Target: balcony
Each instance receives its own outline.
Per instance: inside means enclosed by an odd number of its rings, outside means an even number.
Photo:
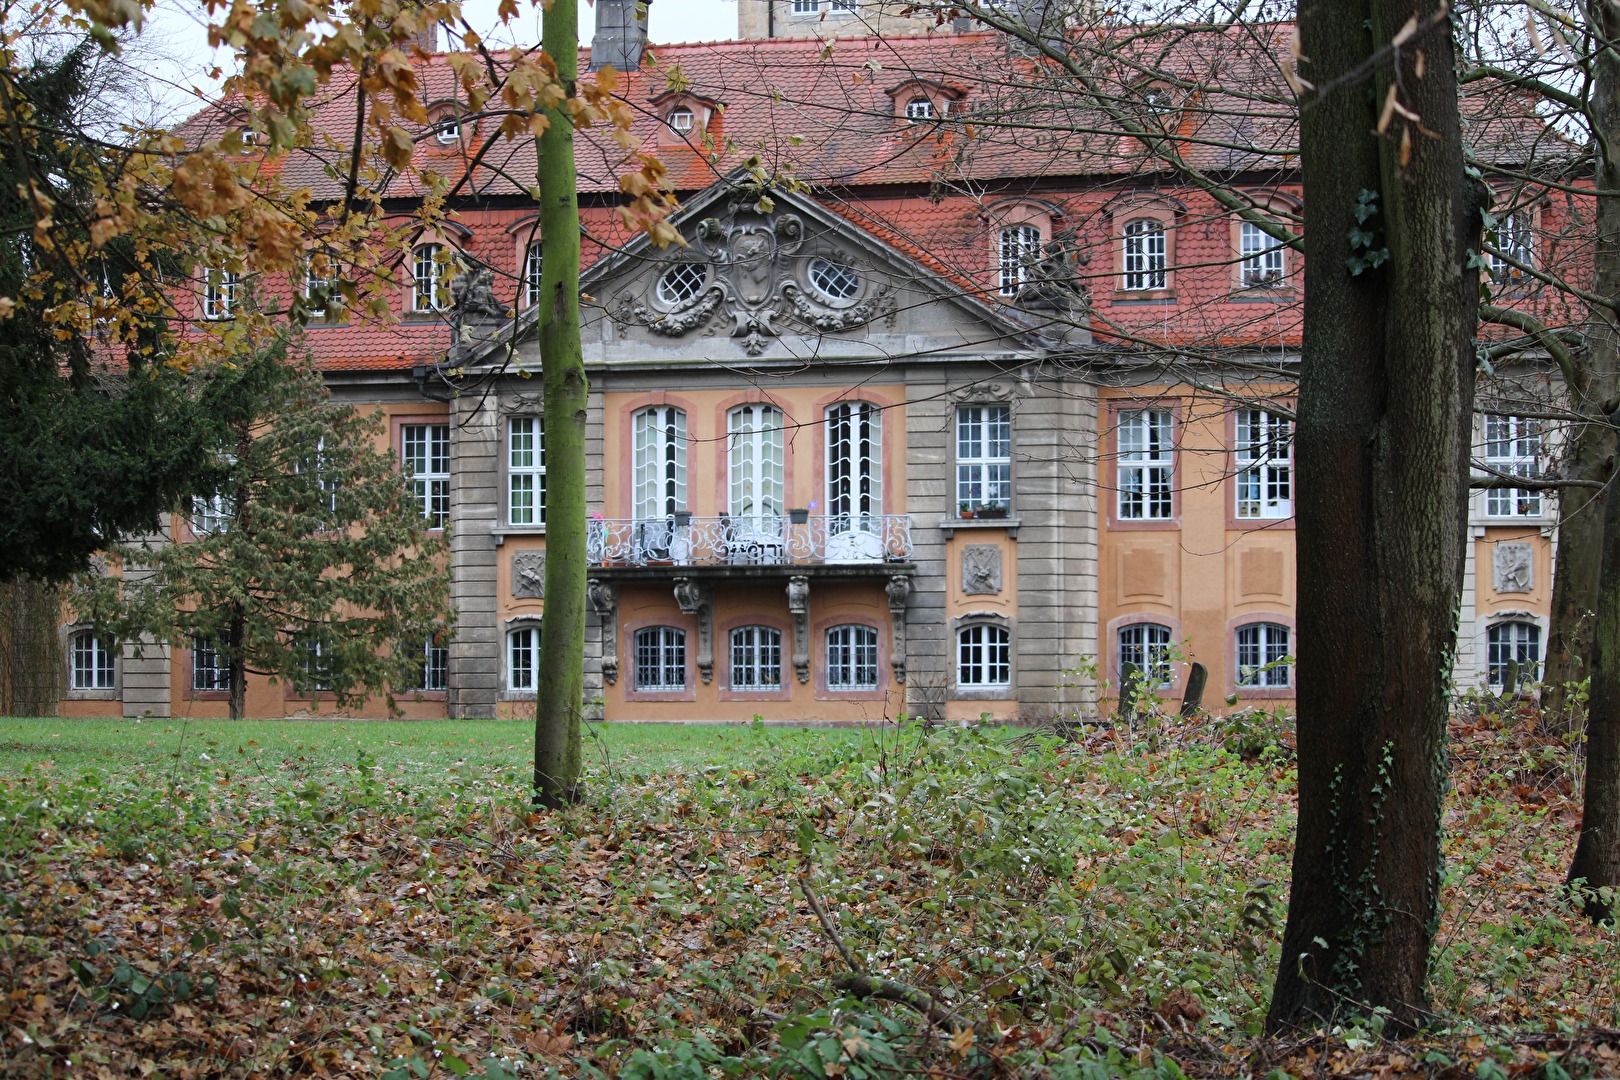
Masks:
[[[587,554],[591,567],[782,567],[840,566],[854,568],[909,562],[913,552],[910,515],[815,515],[792,513],[785,515],[700,517],[684,514],[648,519],[592,519],[588,535]]]

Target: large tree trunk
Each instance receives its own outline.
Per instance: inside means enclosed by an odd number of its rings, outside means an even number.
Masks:
[[[66,660],[61,636],[62,594],[58,586],[27,577],[20,577],[0,585],[0,715],[38,717],[56,715],[65,690]]]
[[[1299,813],[1290,902],[1268,1025],[1271,1031],[1382,1006],[1398,1026],[1416,1025],[1426,1014],[1425,976],[1437,914],[1448,683],[1462,583],[1478,275],[1466,268],[1466,248],[1478,248],[1484,188],[1465,179],[1449,29],[1440,0],[1342,0],[1300,4],[1301,74],[1319,88],[1302,101],[1301,124],[1307,266],[1297,446],[1300,481],[1298,500]],[[1374,134],[1392,77],[1389,43],[1414,16],[1422,29],[1397,52],[1401,104],[1421,117],[1422,128],[1397,116],[1382,137]],[[1375,233],[1370,249],[1388,248],[1388,261],[1374,268],[1349,238],[1363,191],[1378,193],[1379,215],[1360,226]]]
[[[247,669],[245,655],[246,622],[242,605],[232,604],[232,614],[227,630],[226,641],[229,681],[229,694],[228,705],[230,720],[242,720],[245,715]]]
[[[582,762],[581,725],[586,588],[585,433],[588,390],[581,349],[579,309],[580,230],[577,199],[573,128],[565,111],[551,109],[549,127],[538,138],[537,182],[541,197],[542,274],[538,331],[542,365],[547,476],[547,548],[545,598],[536,715],[534,784],[537,798],[543,805],[558,806],[578,800]],[[572,96],[577,78],[577,0],[555,0],[543,16],[543,47],[556,63],[559,78]]]
[[[1593,619],[1598,600],[1607,489],[1571,488],[1560,495],[1558,526],[1550,616],[1541,701],[1545,727],[1559,733],[1578,729],[1582,721],[1582,711],[1569,689],[1591,675]],[[1581,426],[1572,432],[1563,457],[1563,475],[1571,479],[1606,483],[1612,471],[1616,445],[1613,429],[1601,420]],[[1616,379],[1609,373],[1592,389],[1599,403],[1615,393]],[[1607,345],[1609,372],[1614,370],[1613,336],[1610,330]],[[1589,336],[1589,354],[1599,352],[1597,335]],[[1571,402],[1587,412],[1589,403]]]
[[[1591,681],[1587,723],[1587,757],[1582,830],[1569,874],[1571,880],[1584,880],[1589,889],[1620,887],[1620,499],[1607,498],[1603,519],[1602,553],[1591,654]],[[1613,192],[1620,180],[1620,65],[1620,58],[1612,47],[1597,50],[1592,88],[1593,121],[1608,137],[1594,141],[1598,163],[1596,182],[1599,191]],[[1586,411],[1601,417],[1601,382],[1606,379],[1611,393],[1619,364],[1615,312],[1594,305],[1589,321],[1587,367],[1593,382]],[[1620,296],[1620,198],[1598,197],[1593,291],[1604,296]],[[1590,5],[1598,41],[1614,42],[1620,34],[1620,16],[1610,4]],[[1613,916],[1613,904],[1588,891],[1585,908],[1594,919],[1607,920]],[[1589,426],[1581,438],[1605,439],[1610,457],[1616,449],[1612,429],[1601,434]],[[1575,490],[1563,495],[1564,505],[1585,497],[1585,491]]]

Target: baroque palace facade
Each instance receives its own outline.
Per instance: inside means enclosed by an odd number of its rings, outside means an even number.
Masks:
[[[580,141],[586,247],[584,348],[589,372],[590,623],[587,633],[587,714],[611,720],[878,720],[906,713],[946,720],[1044,718],[1095,706],[1128,660],[1157,675],[1165,695],[1179,694],[1191,660],[1209,668],[1206,704],[1291,701],[1294,577],[1288,371],[1298,342],[1299,257],[1203,195],[1143,169],[1127,137],[1099,136],[1091,123],[999,139],[965,129],[1007,103],[1004,70],[1019,61],[995,35],[942,28],[824,43],[806,30],[813,0],[777,4],[781,35],[748,13],[738,42],[642,48],[619,0],[599,0],[597,56],[631,72],[623,95],[645,113],[642,144],[665,160],[683,206],[674,221],[688,245],[659,251],[618,225],[608,150]],[[539,280],[535,205],[510,178],[533,174],[532,146],[503,143],[442,227],[417,237],[398,271],[396,324],[375,325],[334,312],[305,334],[335,396],[388,414],[390,438],[428,519],[450,529],[456,635],[430,650],[421,687],[400,696],[407,717],[511,716],[532,710],[544,596],[546,467],[531,293]],[[1508,659],[1538,660],[1550,598],[1552,499],[1509,488],[1475,496],[1457,675],[1460,686],[1500,680]],[[210,642],[106,644],[71,626],[68,715],[220,716],[226,711]],[[1299,208],[1298,180],[1287,157],[1212,148],[1197,163],[1280,215]],[[441,96],[423,152],[455,165],[485,133],[459,117],[450,69],[437,57],[418,72]],[[1499,415],[1480,430],[1482,457],[1509,475],[1539,471],[1548,452],[1535,421]],[[443,249],[484,268],[509,321],[441,309]],[[1546,264],[1570,214],[1545,197],[1508,214],[1501,234],[1526,261]],[[334,705],[253,679],[248,715],[331,714]],[[198,269],[197,319],[229,319],[239,284]],[[314,150],[287,158],[284,172],[322,190],[324,159]],[[225,103],[188,122],[188,135],[203,138],[237,122]],[[805,181],[762,194],[743,162]],[[1503,152],[1534,162],[1534,124]]]

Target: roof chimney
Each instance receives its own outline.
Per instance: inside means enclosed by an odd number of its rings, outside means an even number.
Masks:
[[[591,71],[610,65],[619,71],[639,70],[647,41],[647,10],[652,0],[596,0],[596,19],[595,32],[591,45]]]

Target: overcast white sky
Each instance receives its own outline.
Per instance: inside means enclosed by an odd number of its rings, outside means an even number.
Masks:
[[[207,47],[207,16],[201,0],[158,0],[146,33],[150,36],[151,56],[142,56],[139,62],[150,77],[153,96],[170,105],[177,118],[193,111],[193,87],[207,93],[218,85],[206,76],[217,60]],[[666,43],[732,39],[736,36],[737,4],[752,0],[656,0],[649,4],[649,37],[653,42]],[[490,41],[504,40],[496,34],[498,0],[464,0],[463,9],[470,22]],[[510,26],[506,38],[528,43],[539,40],[539,7],[533,7],[532,13]],[[595,7],[580,0],[580,41],[588,43],[594,32]]]

